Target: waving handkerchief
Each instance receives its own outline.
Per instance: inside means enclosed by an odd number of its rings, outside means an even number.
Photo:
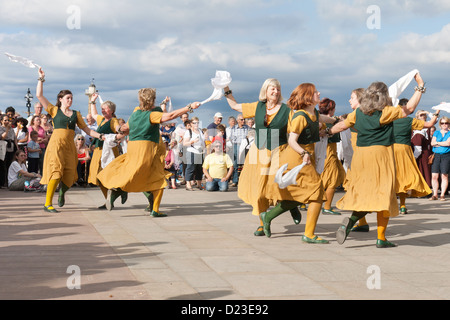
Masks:
[[[440,110],[445,111],[450,113],[450,103],[443,103],[439,105],[431,108],[434,110]]]
[[[419,71],[419,70],[415,69],[403,77],[399,79],[399,80],[389,87],[389,94],[392,99],[393,105],[393,106],[397,106],[399,102],[399,98],[400,96],[403,92],[409,85]]]
[[[327,155],[328,137],[320,137],[320,141],[315,143],[315,153],[316,171],[320,174],[323,172],[324,168],[325,162]]]
[[[23,57],[17,56],[4,52],[4,53],[10,60],[10,61],[19,63],[29,68],[40,68],[40,66],[36,64],[31,60]]]
[[[288,166],[288,164],[283,165],[277,172],[275,176],[275,180],[273,181],[278,184],[280,189],[284,189],[289,186],[291,185],[295,185],[297,183],[296,180],[298,174],[301,170],[306,164],[304,161],[301,165],[297,166],[284,175],[283,176],[283,172],[287,170]]]
[[[224,95],[223,92],[223,88],[224,88],[230,84],[232,80],[229,72],[225,71],[216,71],[216,75],[215,78],[211,79],[211,82],[214,88],[213,94],[207,99],[200,103],[203,104],[216,100],[220,100]]]
[[[102,150],[101,165],[102,168],[105,168],[109,163],[115,159],[114,151],[111,149],[117,146],[116,138],[116,134],[107,134],[106,136],[105,134],[105,139]]]

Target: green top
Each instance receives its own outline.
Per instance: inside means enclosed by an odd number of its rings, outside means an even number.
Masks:
[[[107,119],[103,118],[102,122],[101,122],[96,131],[101,134],[113,134],[114,132],[115,131],[111,130],[111,118],[109,121],[103,122]],[[104,141],[103,141],[96,138],[92,141],[92,143],[96,148],[99,147],[103,147]]]
[[[264,149],[273,150],[278,147],[287,143],[288,142],[287,135],[287,129],[289,117],[289,114],[291,110],[286,104],[282,104],[279,110],[274,118],[268,126],[265,125],[266,115],[266,103],[262,102],[259,102],[256,109],[255,117],[256,139],[256,145],[260,150]],[[278,140],[278,144],[274,143]]]
[[[77,124],[78,118],[78,111],[73,110],[73,113],[71,117],[67,117],[58,107],[58,110],[56,114],[53,118],[53,123],[54,129],[66,129],[75,130]]]
[[[305,111],[301,110],[296,112],[293,117],[292,121],[299,116],[303,116],[306,120],[307,121],[307,125],[302,131],[299,136],[298,141],[299,144],[304,145],[312,144],[320,141],[320,137],[319,133],[320,129],[319,124],[319,113],[316,109],[314,110],[316,117],[316,121],[313,121]]]
[[[356,111],[356,120],[354,126],[358,132],[357,147],[364,147],[376,145],[388,146],[394,144],[393,127],[393,122],[385,125],[380,125],[380,119],[382,115],[382,111],[376,111],[371,115],[366,115],[358,108]]]
[[[408,145],[411,146],[411,142],[412,126],[413,118],[409,117],[405,117],[394,121],[393,123],[394,125],[394,135],[395,143],[400,144]]]
[[[151,141],[159,144],[160,136],[160,123],[155,124],[151,123],[150,118],[150,114],[153,112],[163,112],[161,108],[157,107],[149,111],[136,110],[131,116],[129,120],[129,129],[130,127],[129,136],[129,141]]]

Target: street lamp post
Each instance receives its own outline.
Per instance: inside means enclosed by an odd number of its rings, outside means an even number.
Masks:
[[[96,79],[92,79],[91,83],[88,89],[85,91],[85,95],[88,96],[88,114],[92,113],[91,112],[90,103],[92,95],[96,93],[97,92],[96,87],[94,83],[94,80]]]
[[[31,102],[33,99],[33,97],[30,91],[30,88],[28,88],[28,91],[24,98],[25,98],[25,99],[27,103],[27,105],[26,103],[28,117],[30,116],[31,112]]]

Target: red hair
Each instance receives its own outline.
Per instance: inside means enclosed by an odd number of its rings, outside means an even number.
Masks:
[[[293,110],[298,110],[314,104],[314,95],[316,91],[315,85],[310,83],[304,83],[298,86],[292,93],[287,103],[289,107]]]

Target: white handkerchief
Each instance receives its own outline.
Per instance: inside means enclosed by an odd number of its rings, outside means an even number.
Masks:
[[[211,79],[212,86],[214,87],[214,90],[212,94],[208,99],[204,100],[201,104],[205,104],[212,101],[219,100],[224,96],[223,89],[231,83],[232,79],[229,72],[225,71],[216,71],[216,75],[215,78]]]
[[[117,146],[117,144],[115,140],[116,136],[115,134],[108,134],[106,135],[105,136],[105,140],[103,144],[102,152],[101,163],[102,168],[105,168],[109,163],[115,159],[114,151],[111,149]]]
[[[434,110],[440,110],[445,111],[450,113],[450,103],[445,103],[431,108]]]
[[[23,57],[17,56],[4,52],[4,53],[10,60],[10,61],[19,63],[29,68],[40,68],[40,66],[36,64],[31,60]]]
[[[296,180],[299,173],[306,164],[304,161],[301,165],[297,166],[284,175],[283,174],[287,169],[288,168],[288,164],[283,165],[276,173],[274,181],[278,184],[280,189],[284,189],[291,185],[295,185],[297,182]]]
[[[397,106],[399,102],[399,98],[400,96],[403,92],[409,85],[419,71],[419,70],[415,69],[403,77],[399,79],[399,80],[389,87],[389,94],[392,99],[393,105],[393,106]]]

